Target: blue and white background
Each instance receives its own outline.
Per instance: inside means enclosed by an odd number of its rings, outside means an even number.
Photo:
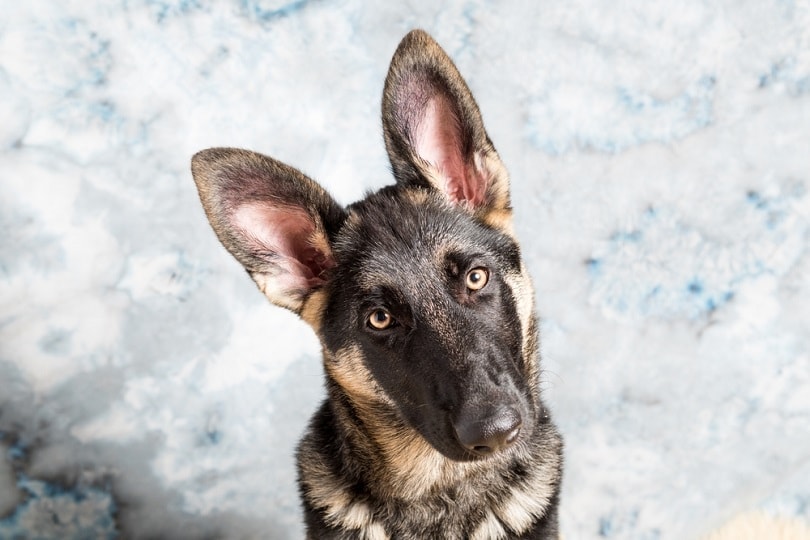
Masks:
[[[454,58],[478,99],[489,132],[511,172],[517,231],[536,285],[545,367],[543,388],[568,445],[561,520],[566,538],[695,539],[743,510],[810,520],[810,3],[806,0],[741,0],[661,2],[544,1],[364,2],[357,0],[124,0],[114,1],[0,0],[0,538],[301,538],[303,534],[294,479],[293,448],[323,394],[317,341],[303,322],[266,302],[236,262],[221,248],[203,215],[189,171],[189,158],[198,149],[220,145],[248,147],[290,163],[323,183],[344,204],[391,182],[378,119],[382,82],[399,39],[414,26],[429,30]]]

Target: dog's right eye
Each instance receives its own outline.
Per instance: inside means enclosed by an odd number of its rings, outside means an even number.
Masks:
[[[389,312],[381,308],[373,311],[368,318],[368,323],[373,329],[382,330],[390,327],[393,322],[393,318]]]
[[[489,274],[488,270],[482,267],[476,267],[469,271],[466,276],[465,280],[467,288],[472,291],[477,291],[483,288],[487,283],[489,279]]]

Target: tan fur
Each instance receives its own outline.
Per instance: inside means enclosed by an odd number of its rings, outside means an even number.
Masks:
[[[361,353],[356,346],[341,351],[332,359],[326,360],[326,369],[352,398],[357,413],[385,460],[379,464],[386,472],[384,482],[387,492],[406,499],[420,497],[434,487],[444,483],[452,469],[463,469],[466,464],[450,461],[433,448],[413,429],[397,418],[394,405],[375,381],[364,365]],[[380,408],[389,411],[390,418],[379,419]]]
[[[551,463],[545,462],[544,466],[534,471],[528,486],[513,491],[507,499],[497,506],[495,512],[501,521],[517,532],[522,533],[533,523],[535,519],[543,515],[553,494],[553,490],[546,482],[549,473],[557,466],[555,457],[550,456]]]
[[[312,327],[315,333],[319,335],[325,308],[329,297],[326,289],[319,289],[312,292],[303,303],[299,311],[300,317]]]
[[[523,356],[526,361],[528,380],[536,384],[538,372],[535,337],[536,329],[534,322],[534,291],[526,266],[522,262],[520,274],[503,276],[504,281],[508,284],[516,301],[518,314],[521,324],[523,340]]]
[[[328,523],[350,530],[361,530],[364,538],[370,540],[384,540],[388,538],[383,528],[373,520],[370,509],[366,503],[352,499],[347,488],[324,467],[316,463],[309,462],[306,469],[308,481],[306,485],[308,494],[314,506],[322,510]]]
[[[351,397],[357,413],[384,459],[376,465],[386,472],[384,478],[380,478],[380,490],[406,500],[417,500],[434,489],[463,481],[466,475],[480,468],[489,467],[485,462],[459,462],[448,459],[428,444],[422,436],[397,416],[394,405],[375,381],[364,365],[359,348],[353,347],[339,351],[334,357],[326,359],[326,369]],[[326,495],[320,497],[324,503],[339,508],[343,500],[332,491],[327,491]],[[388,411],[389,416],[380,419],[380,410]]]
[[[455,465],[434,449],[413,429],[402,425],[397,426],[377,425],[372,428],[372,435],[382,450],[385,457],[385,466],[388,473],[386,480],[391,494],[395,494],[406,500],[419,498],[438,485],[443,485],[448,479],[448,472]]]
[[[378,403],[385,403],[392,406],[384,391],[377,383],[364,364],[362,354],[357,346],[353,346],[337,351],[333,356],[324,348],[324,365],[326,370],[333,379],[341,385],[354,400],[358,406],[365,408]]]
[[[500,210],[493,210],[483,215],[481,219],[485,223],[490,226],[505,233],[513,238],[515,238],[513,223],[513,213],[511,209],[504,209]]]
[[[385,531],[383,527],[380,523],[376,522],[371,522],[368,526],[364,532],[365,536],[365,540],[388,540],[390,537]]]
[[[422,189],[408,189],[403,191],[404,197],[412,202],[416,205],[420,205],[425,204],[431,199],[433,195],[429,191]]]
[[[502,540],[507,538],[507,532],[501,523],[491,510],[488,510],[484,519],[471,536],[471,540]]]
[[[504,232],[514,238],[511,216],[512,216],[508,189],[509,183],[509,173],[493,148],[490,152],[477,152],[473,155],[475,169],[482,175],[488,178],[487,203],[478,214],[479,219]]]
[[[340,519],[340,524],[349,529],[364,529],[372,523],[372,519],[371,512],[367,504],[362,502],[355,502],[346,507]]]
[[[308,460],[302,464],[304,468],[304,486],[314,506],[324,510],[327,521],[336,522],[352,501],[347,489],[339,479],[335,477],[329,469],[316,458]]]

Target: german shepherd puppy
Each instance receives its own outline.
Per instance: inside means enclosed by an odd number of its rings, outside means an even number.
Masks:
[[[203,150],[192,158],[192,171],[204,209],[217,236],[272,302],[294,311],[314,329],[322,344],[327,397],[311,421],[297,452],[299,485],[309,539],[556,539],[563,443],[540,396],[538,339],[532,288],[513,232],[508,175],[486,132],[475,99],[449,57],[429,35],[417,29],[405,36],[394,55],[384,87],[382,110],[384,137],[396,182],[343,209],[322,187],[294,168],[252,151],[221,148]]]

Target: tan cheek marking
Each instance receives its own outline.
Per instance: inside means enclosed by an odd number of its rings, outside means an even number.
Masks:
[[[373,377],[364,364],[362,353],[356,344],[339,350],[334,355],[324,350],[324,360],[325,368],[331,377],[344,388],[351,397],[361,405],[381,402],[390,404],[391,401]]]
[[[314,329],[318,334],[322,325],[323,316],[329,294],[326,289],[318,289],[310,294],[301,307],[299,315],[306,322]]]
[[[437,485],[460,480],[477,464],[452,462],[438,452],[414,429],[409,426],[398,415],[395,404],[373,378],[363,362],[362,353],[357,346],[350,346],[331,354],[324,352],[325,366],[330,376],[345,390],[357,407],[357,411],[374,441],[381,449],[387,473],[386,480],[390,494],[404,499],[415,500],[425,495]],[[380,406],[389,411],[390,415],[380,416]]]
[[[362,352],[355,346],[350,346],[327,358],[325,362],[327,371],[346,391],[354,402],[371,436],[380,448],[385,460],[385,466],[389,473],[386,479],[394,495],[407,499],[417,499],[439,484],[464,473],[467,464],[451,462],[436,450],[414,429],[406,424],[396,411],[396,405],[374,379],[363,363]],[[390,416],[380,417],[380,404],[390,411]]]

